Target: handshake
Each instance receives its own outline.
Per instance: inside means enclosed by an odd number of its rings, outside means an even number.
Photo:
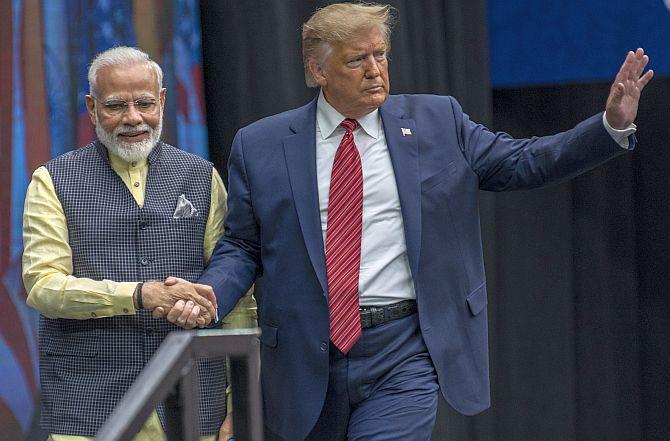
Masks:
[[[215,295],[211,286],[193,283],[174,277],[169,277],[163,282],[147,282],[140,284],[134,294],[134,302],[137,309],[151,309],[154,318],[161,318],[165,317],[168,321],[186,329],[192,329],[196,327],[202,328],[208,325],[215,319],[217,306]]]

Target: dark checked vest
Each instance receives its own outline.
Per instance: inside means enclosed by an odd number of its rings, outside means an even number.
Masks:
[[[210,207],[212,163],[160,142],[150,153],[144,206],[140,208],[123,182],[109,164],[106,148],[97,141],[82,148],[53,159],[46,164],[66,218],[75,277],[98,280],[129,281],[163,280],[171,275],[195,282],[203,269],[203,238]],[[50,433],[94,436],[168,333],[178,328],[163,319],[152,319],[150,311],[140,311],[134,315],[82,320],[52,319],[41,316],[39,332],[42,402],[41,425]],[[217,433],[225,413],[225,364],[222,360],[210,361],[201,360],[198,367],[201,396],[200,428],[203,435]],[[173,218],[178,199],[183,194],[199,212],[192,218]],[[156,409],[165,427],[165,410],[162,404]]]

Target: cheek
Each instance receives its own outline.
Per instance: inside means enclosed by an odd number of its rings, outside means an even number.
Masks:
[[[384,83],[388,93],[389,85],[389,80],[388,71],[386,67],[385,67],[381,75]]]
[[[354,88],[353,90],[354,84],[354,83],[351,78],[345,77],[341,77],[334,81],[333,83],[336,89],[342,93],[342,92],[347,93],[348,91],[355,90]]]
[[[158,113],[154,115],[144,115],[143,118],[144,122],[152,128],[155,129],[160,121],[160,117]]]
[[[116,118],[107,118],[103,117],[98,119],[98,122],[103,129],[107,132],[109,133],[113,133],[114,129],[118,126],[119,122]]]

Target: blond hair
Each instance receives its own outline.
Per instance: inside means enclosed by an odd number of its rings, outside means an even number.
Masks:
[[[348,41],[364,32],[377,27],[383,35],[386,41],[387,48],[390,49],[390,39],[391,31],[394,21],[394,8],[389,5],[362,3],[336,3],[317,10],[303,26],[302,31],[302,45],[305,80],[308,87],[316,87],[317,83],[309,70],[309,61],[314,60],[322,62],[327,58],[334,44]]]

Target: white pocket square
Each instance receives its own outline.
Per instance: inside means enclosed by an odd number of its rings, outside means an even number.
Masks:
[[[178,199],[175,211],[174,210],[173,217],[175,219],[181,219],[194,217],[198,216],[198,211],[188,199],[186,199],[185,195],[181,194]]]

